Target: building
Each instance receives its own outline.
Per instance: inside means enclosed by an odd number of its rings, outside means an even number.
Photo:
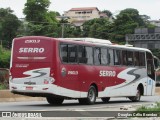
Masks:
[[[69,18],[69,22],[70,22],[76,26],[80,26],[86,21],[96,18],[100,18],[109,17],[105,14],[102,14],[97,7],[84,7],[80,8],[73,8],[69,10],[64,12],[64,16],[70,17]]]
[[[154,25],[158,27],[160,27],[160,20],[150,20],[149,22]]]
[[[134,34],[127,34],[126,37],[126,42],[135,46],[136,47],[146,48],[151,49],[159,49],[160,47],[160,27],[158,27],[154,29],[143,28],[139,28],[135,29],[135,30]]]

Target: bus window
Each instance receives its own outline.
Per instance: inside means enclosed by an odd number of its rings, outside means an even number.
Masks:
[[[131,51],[127,51],[127,65],[132,66],[134,62],[133,61],[133,52]]]
[[[119,50],[114,50],[114,64],[117,65],[121,65],[121,51]]]
[[[103,65],[107,65],[108,63],[108,53],[107,49],[101,48],[101,64]]]
[[[134,64],[135,66],[139,66],[139,52],[134,52]]]
[[[68,45],[68,62],[71,63],[76,63],[77,61],[77,46],[75,45]]]
[[[141,52],[139,52],[139,65],[141,66],[145,66],[145,53]]]
[[[87,64],[93,64],[93,51],[92,47],[85,47],[86,52]]]
[[[60,53],[62,61],[63,62],[67,63],[68,61],[68,45],[64,44],[61,44],[60,47],[61,50]]]
[[[101,57],[100,54],[101,56],[100,52],[100,48],[94,48],[94,64],[96,65],[100,65],[101,61]]]
[[[85,47],[86,46],[79,46],[78,53],[78,57],[79,63],[83,63],[86,64],[87,62],[86,54]]]
[[[122,65],[127,65],[127,59],[126,61],[127,56],[127,52],[123,50],[122,53]]]
[[[108,54],[109,58],[109,65],[114,65],[114,58],[113,49],[109,49],[108,53],[109,55]]]

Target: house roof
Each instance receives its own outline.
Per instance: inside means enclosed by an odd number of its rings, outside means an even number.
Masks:
[[[91,10],[95,10],[99,11],[97,7],[83,7],[79,8],[72,8],[68,11],[78,11]]]

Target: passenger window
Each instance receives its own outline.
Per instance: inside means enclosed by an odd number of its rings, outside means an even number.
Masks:
[[[139,52],[134,52],[134,64],[135,66],[139,66]]]
[[[68,45],[64,44],[61,44],[60,47],[60,53],[62,61],[63,62],[67,63],[68,61]]]
[[[93,64],[93,51],[92,47],[85,47],[86,52],[87,64]]]
[[[76,63],[77,61],[77,46],[75,45],[68,45],[68,62],[71,63]]]
[[[134,62],[133,61],[133,52],[131,51],[127,51],[127,65],[132,66]]]
[[[124,49],[122,52],[122,65],[127,65],[127,53]]]
[[[101,63],[101,57],[100,48],[94,48],[94,64],[96,65],[100,65]]]
[[[114,64],[117,65],[121,65],[121,51],[119,50],[114,50]]]
[[[102,48],[101,51],[101,64],[103,65],[107,65],[108,63],[108,53],[107,49]]]
[[[141,66],[145,66],[145,53],[141,52],[139,52],[139,65]]]
[[[85,47],[83,46],[79,46],[78,53],[78,57],[79,63],[83,63],[86,64],[87,63],[86,52]]]
[[[108,53],[109,55],[108,54],[109,58],[109,65],[114,65],[114,58],[113,49],[109,49]]]
[[[79,45],[78,56],[79,63],[89,64],[93,64],[93,52],[92,47],[80,46]]]

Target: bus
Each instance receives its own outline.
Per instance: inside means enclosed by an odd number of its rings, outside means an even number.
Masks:
[[[155,70],[156,76],[156,86],[159,87],[160,85],[160,59],[158,57],[154,56],[154,60],[155,68],[156,72]]]
[[[112,97],[125,97],[129,98],[132,102],[140,101],[141,96],[149,96],[154,95],[155,87],[155,76],[154,59],[153,55],[150,50],[142,48],[129,47],[122,45],[117,45],[113,44],[108,40],[89,38],[55,38],[40,36],[26,36],[24,37],[16,38],[13,40],[11,57],[10,70],[10,91],[15,94],[37,97],[45,97],[49,104],[55,105],[59,105],[63,103],[64,99],[78,99],[80,104],[86,104],[90,105],[96,103],[96,98],[100,98],[103,102],[107,103]]]

